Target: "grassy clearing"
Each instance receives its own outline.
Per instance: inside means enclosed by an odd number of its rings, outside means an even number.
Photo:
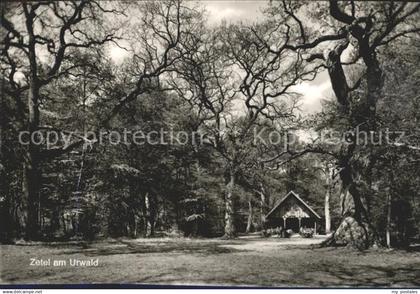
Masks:
[[[376,286],[411,287],[420,286],[420,252],[415,252],[375,250],[362,252],[341,248],[312,249],[307,245],[311,242],[319,242],[321,239],[297,239],[293,240],[248,238],[233,240],[203,239],[160,239],[110,240],[92,243],[37,245],[1,245],[1,278],[3,283],[126,283],[204,285],[314,286]],[[31,258],[37,258],[58,260],[99,258],[99,267],[49,267],[29,266]]]

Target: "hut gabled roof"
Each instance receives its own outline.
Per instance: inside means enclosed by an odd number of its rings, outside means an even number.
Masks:
[[[274,206],[266,216],[267,219],[280,205],[281,205],[288,199],[291,197],[295,197],[298,201],[301,204],[305,207],[316,217],[320,219],[322,218],[304,201],[293,191],[290,191],[287,195],[278,201],[276,203]]]

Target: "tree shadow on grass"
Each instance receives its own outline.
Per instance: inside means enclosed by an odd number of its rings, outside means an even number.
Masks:
[[[325,287],[340,286],[349,287],[353,286],[366,287],[389,287],[395,285],[408,285],[419,286],[420,269],[414,265],[405,267],[381,266],[368,266],[368,265],[357,267],[353,266],[351,267],[335,266],[325,267],[324,278],[329,276],[329,279],[324,280],[319,280],[319,285]],[[321,272],[318,276],[322,277]]]
[[[294,279],[305,285],[319,286],[324,287],[377,287],[420,286],[420,260],[417,254],[412,255],[405,251],[362,251],[346,248],[325,247],[327,248],[316,248],[312,249],[310,254],[324,256],[321,260],[314,258],[314,264],[307,268],[304,272],[296,273]],[[310,253],[302,248],[295,248],[305,254]]]
[[[158,242],[150,240],[150,243],[143,242],[139,243],[134,241],[119,241],[118,243],[102,244],[99,246],[96,244],[86,245],[73,250],[67,250],[57,253],[58,254],[72,255],[73,254],[81,254],[92,257],[99,256],[117,255],[124,254],[139,254],[162,253],[177,253],[192,254],[209,255],[231,253],[245,251],[237,249],[219,246],[229,244],[225,242],[221,243],[213,242],[209,243],[181,241],[182,242]]]

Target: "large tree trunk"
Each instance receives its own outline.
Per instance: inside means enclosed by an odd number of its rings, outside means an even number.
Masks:
[[[146,192],[142,199],[142,214],[143,232],[143,237],[147,237],[148,235],[148,230],[149,232],[148,225],[148,193]]]
[[[136,212],[134,209],[131,209],[130,213],[129,226],[130,233],[130,237],[135,238],[137,238],[138,228],[138,226]]]
[[[28,215],[26,227],[26,239],[38,239],[40,236],[40,195],[41,181],[40,158],[40,150],[38,145],[33,143],[38,142],[38,136],[31,136],[38,130],[40,121],[39,98],[40,83],[37,75],[38,73],[36,55],[35,39],[33,29],[33,14],[28,14],[26,24],[29,36],[29,40],[28,49],[30,65],[30,77],[28,95],[28,128],[31,138],[25,157],[25,172],[24,174],[26,186],[24,190],[24,197],[27,202]]]
[[[144,217],[145,223],[145,230],[144,235],[147,237],[153,237],[155,234],[155,229],[156,219],[157,209],[156,205],[157,205],[156,201],[157,201],[156,197],[152,194],[148,193],[146,193],[144,197],[144,211],[145,219]]]
[[[225,208],[225,219],[224,238],[234,238],[236,235],[236,231],[234,221],[234,194],[233,196],[235,185],[235,175],[234,170],[230,169],[228,182],[227,183],[226,187]]]
[[[36,159],[29,153],[31,163],[25,169],[25,180],[24,182],[26,186],[23,191],[24,197],[27,201],[27,216],[25,234],[26,239],[30,240],[34,240],[39,239],[40,235],[40,203],[39,199],[40,195],[40,186],[41,174],[37,163],[35,163]]]
[[[31,135],[38,130],[39,124],[38,88],[34,80],[29,90],[28,101],[29,117],[28,122],[31,139],[26,154],[24,170],[24,184],[25,186],[23,192],[24,198],[27,202],[28,213],[27,211],[26,238],[32,240],[40,238],[40,193],[41,183],[40,156],[39,147],[34,143],[38,142],[38,136]]]
[[[330,187],[328,187],[325,197],[324,211],[325,217],[325,230],[326,234],[329,234],[331,231],[331,226],[330,207]]]
[[[348,246],[360,249],[365,249],[376,243],[375,231],[370,221],[370,217],[360,194],[353,179],[354,177],[354,171],[347,165],[341,169],[340,176],[342,184],[340,196],[342,220],[338,228],[322,245],[327,246],[331,245]]]
[[[369,43],[364,40],[359,40],[359,54],[361,55],[366,66],[366,76],[367,88],[361,103],[351,97],[351,90],[347,84],[347,80],[341,62],[341,54],[347,47],[349,43],[348,41],[338,45],[328,55],[327,65],[331,83],[338,102],[340,105],[339,112],[347,117],[353,131],[363,131],[369,133],[375,129],[376,107],[377,102],[380,98],[382,86],[382,73],[373,48],[369,48]],[[355,166],[358,144],[357,140],[358,136],[352,136],[349,146],[343,146],[344,151],[340,156],[340,177],[342,184],[341,198],[342,208],[342,221],[340,225],[333,235],[324,242],[324,245],[335,244],[344,244],[363,249],[373,245],[376,241],[377,236],[370,220],[369,210],[365,206],[364,195],[361,194],[356,185],[355,180],[361,179],[361,165]],[[365,161],[370,161],[369,155]]]
[[[388,248],[391,248],[391,215],[392,201],[391,194],[392,193],[388,192],[387,205],[387,214],[386,233],[386,244]]]
[[[326,234],[332,233],[331,232],[331,226],[330,205],[330,199],[334,186],[333,172],[332,168],[328,167],[327,168],[326,174],[327,176],[327,189],[324,201],[324,205],[325,225],[325,230]]]
[[[260,185],[260,189],[258,192],[258,193],[260,197],[260,222],[261,230],[263,230],[265,229],[266,221],[266,215],[268,212],[268,200],[269,202],[268,196],[265,189],[264,190],[264,186],[261,182]]]
[[[247,220],[246,233],[250,233],[252,228],[253,212],[252,202],[251,199],[249,199],[248,204],[248,216]]]

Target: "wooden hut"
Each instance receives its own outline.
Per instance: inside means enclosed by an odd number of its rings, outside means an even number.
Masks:
[[[280,227],[286,229],[286,230],[290,229],[297,233],[300,231],[300,228],[313,228],[316,235],[317,228],[321,223],[321,217],[304,201],[293,191],[290,191],[285,197],[276,202],[274,206],[271,210],[266,216],[267,227],[272,228]]]

